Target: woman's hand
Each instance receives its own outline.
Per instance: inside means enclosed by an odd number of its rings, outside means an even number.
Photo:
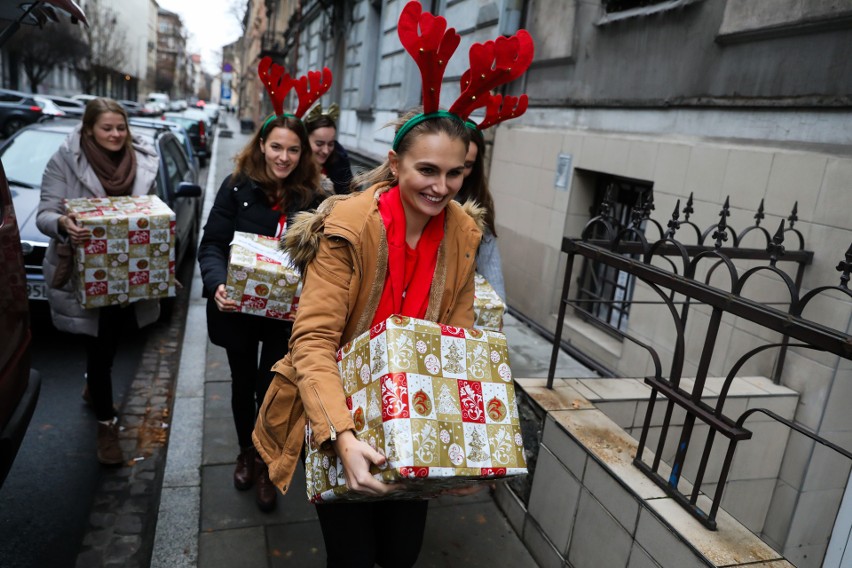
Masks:
[[[394,486],[375,479],[370,472],[370,464],[383,465],[387,459],[365,442],[358,440],[350,429],[338,434],[337,439],[333,443],[334,449],[338,457],[342,460],[347,487],[351,490],[356,492],[374,496],[382,496],[397,490]]]
[[[67,234],[72,244],[77,245],[82,245],[86,243],[91,236],[91,229],[77,225],[75,213],[60,216],[58,223],[63,232]]]
[[[228,298],[226,290],[225,284],[220,284],[217,288],[214,295],[214,300],[219,310],[223,312],[235,312],[238,306],[237,302]]]

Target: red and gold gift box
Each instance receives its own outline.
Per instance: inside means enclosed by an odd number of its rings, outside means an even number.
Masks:
[[[338,353],[338,364],[348,405],[352,413],[358,437],[388,457],[386,467],[372,469],[375,478],[390,482],[402,482],[404,490],[393,494],[394,498],[431,496],[442,490],[527,473],[515,393],[505,336],[499,332],[451,327],[407,317],[393,316],[345,345]],[[307,495],[313,503],[340,499],[357,500],[365,497],[347,490],[341,464],[332,450],[306,444]]]
[[[497,293],[484,276],[477,273],[475,275],[475,285],[474,306],[475,320],[474,327],[478,329],[497,331],[502,331],[503,325],[503,317],[505,310],[505,304]]]
[[[78,224],[91,229],[91,237],[85,246],[75,247],[76,282],[80,303],[85,309],[124,304],[146,299],[175,296],[175,213],[155,195],[95,198],[77,198],[66,201],[67,213],[75,213]]]
[[[298,271],[290,265],[289,257],[277,247],[280,241],[276,238],[241,232],[235,232],[231,245],[226,286],[228,297],[238,302],[238,311],[249,314],[284,320],[294,320],[298,303],[301,284],[301,277]]]

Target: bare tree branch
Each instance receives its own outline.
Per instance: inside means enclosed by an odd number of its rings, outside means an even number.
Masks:
[[[18,58],[27,77],[31,91],[36,94],[40,85],[53,69],[67,63],[73,63],[86,53],[86,47],[79,35],[78,29],[64,22],[56,25],[49,25],[42,30],[31,26],[22,27],[16,35],[11,38],[7,45],[9,54]]]

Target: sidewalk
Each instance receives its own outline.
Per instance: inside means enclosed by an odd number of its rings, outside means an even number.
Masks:
[[[203,568],[271,568],[287,566],[304,568],[325,567],[324,544],[314,508],[305,498],[303,468],[298,468],[289,493],[279,497],[277,510],[267,515],[257,510],[253,490],[241,492],[233,488],[232,475],[238,448],[230,407],[230,379],[225,350],[209,344],[206,331],[205,301],[201,297],[201,279],[195,271],[176,388],[170,438],[152,561],[152,568],[198,567]],[[472,497],[435,499],[430,505],[424,545],[418,566],[456,568],[507,566],[523,568],[537,566],[487,491]],[[515,377],[545,377],[551,348],[549,343],[509,315],[504,323]],[[237,118],[226,115],[223,119],[233,133],[232,138],[215,137],[205,198],[204,219],[212,204],[216,190],[233,165],[230,158],[251,138],[240,133]],[[558,376],[589,376],[589,370],[562,353],[557,370]]]

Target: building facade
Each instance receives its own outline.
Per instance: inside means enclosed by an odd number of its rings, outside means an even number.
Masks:
[[[852,174],[852,1],[802,2],[795,0],[426,0],[423,7],[446,17],[461,35],[461,44],[447,67],[441,96],[444,109],[457,97],[469,45],[526,27],[536,40],[536,55],[530,70],[504,92],[529,94],[531,107],[523,117],[489,131],[491,185],[509,304],[515,312],[548,331],[555,328],[565,259],[561,251],[562,237],[579,235],[609,190],[623,213],[652,196],[657,220],[665,224],[677,202],[693,197],[693,221],[702,228],[716,223],[724,202],[730,197],[730,224],[741,229],[751,224],[763,200],[764,225],[772,230],[790,216],[815,256],[801,283],[802,292],[838,281],[837,265],[852,241]],[[403,0],[349,0],[337,2],[306,1],[293,8],[272,55],[293,74],[327,66],[334,72],[334,86],[321,103],[339,102],[342,110],[337,137],[352,155],[366,163],[383,159],[394,134],[383,126],[420,102],[420,74],[398,41],[396,24]],[[798,567],[829,566],[848,541],[852,503],[841,508],[848,485],[850,462],[795,432],[779,441],[784,458],[777,472],[728,485],[724,507]],[[794,421],[844,448],[852,448],[852,365],[848,360],[792,349],[777,380],[800,394]],[[570,311],[567,317],[570,345],[619,377],[641,377],[652,367],[647,355],[605,329],[608,325],[632,334],[672,358],[673,331],[663,327],[650,307],[634,306],[629,312]],[[729,368],[747,350],[775,340],[745,321],[722,320],[725,341],[712,360],[710,374]],[[838,296],[811,306],[806,317],[852,334],[852,304]],[[740,374],[773,377],[778,354],[769,351],[751,360]],[[620,289],[618,276],[596,287],[610,299],[643,298],[644,288]],[[763,303],[781,302],[782,286],[765,278],[748,296]],[[686,377],[696,373],[702,344],[689,342],[690,330],[707,324],[698,316],[687,330]],[[256,65],[258,51],[246,51],[245,68]]]

